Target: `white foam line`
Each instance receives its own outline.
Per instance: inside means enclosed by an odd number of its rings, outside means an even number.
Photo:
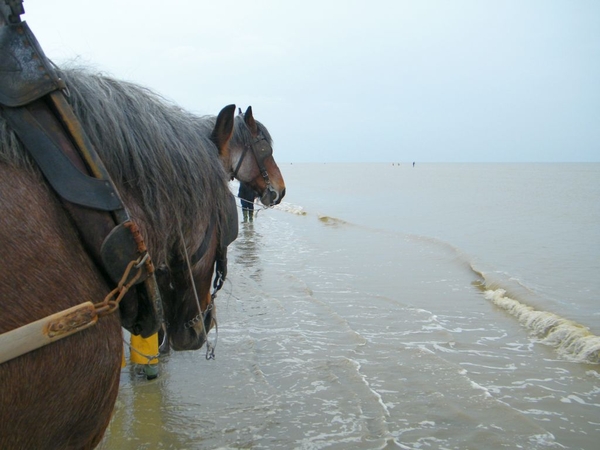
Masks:
[[[302,206],[296,205],[286,202],[282,202],[279,204],[274,206],[274,210],[275,209],[289,213],[299,215],[305,215],[307,214]]]
[[[600,362],[600,337],[591,334],[588,328],[549,312],[537,310],[507,296],[505,289],[485,290],[484,297],[517,318],[521,324],[532,330],[536,336],[541,337],[543,343],[553,346],[562,354],[572,360],[579,362],[596,363]]]
[[[382,397],[377,391],[372,388],[367,380],[365,375],[360,372],[361,364],[357,361],[349,358],[345,358],[355,366],[356,370],[364,384],[366,385],[370,392],[372,392],[374,396],[378,399],[378,402],[382,407],[389,418],[391,416],[387,407],[383,401]]]

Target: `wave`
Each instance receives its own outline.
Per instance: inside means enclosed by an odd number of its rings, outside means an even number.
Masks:
[[[544,301],[538,302],[536,292],[508,274],[496,272],[489,273],[478,269],[474,258],[452,244],[439,238],[409,233],[400,233],[406,238],[410,240],[434,245],[445,252],[452,255],[456,263],[460,264],[475,275],[477,279],[471,284],[482,291],[485,298],[517,318],[519,322],[527,328],[544,344],[554,347],[561,356],[568,360],[579,363],[600,364],[600,337],[595,335],[585,326],[554,313],[534,308],[526,303],[539,303],[543,305]],[[352,223],[335,217],[317,214],[318,220],[325,225],[334,227],[350,225],[357,226]],[[300,206],[283,202],[274,208],[297,215],[310,215]],[[366,227],[374,231],[396,233],[384,230],[373,229]]]
[[[329,226],[333,226],[348,225],[349,223],[341,219],[335,218],[336,217],[325,216],[319,215],[318,217],[319,221]]]
[[[297,215],[307,215],[307,213],[302,206],[292,204],[292,203],[285,202],[281,202],[281,203],[273,207],[275,209],[285,212]]]
[[[287,202],[282,202],[274,207],[274,209],[288,213],[305,216],[309,213],[303,209],[305,207]],[[349,223],[341,219],[334,217],[323,215],[317,214],[317,217],[320,222],[326,225],[330,226],[349,225]]]
[[[562,356],[572,361],[596,364],[600,363],[600,337],[594,335],[584,326],[553,313],[545,311],[540,311],[508,296],[506,290],[500,288],[493,290],[489,289],[484,291],[484,297],[517,318],[519,322],[531,330],[536,337],[540,338],[540,342],[555,347]]]
[[[527,303],[531,300],[535,304],[537,295],[534,290],[509,275],[497,272],[487,273],[476,268],[474,258],[447,242],[437,238],[415,235],[411,235],[412,238],[431,243],[454,254],[456,262],[464,266],[479,278],[471,284],[483,292],[485,298],[512,315],[538,338],[541,343],[554,347],[561,356],[570,361],[581,363],[600,364],[600,337],[593,334],[588,327],[554,313],[534,308]]]
[[[541,343],[554,347],[561,356],[568,360],[579,363],[600,364],[600,337],[595,335],[585,326],[554,313],[537,309],[527,304],[527,299],[534,300],[537,295],[533,290],[508,274],[494,273],[487,273],[476,268],[473,258],[448,242],[435,238],[413,235],[412,237],[435,244],[455,254],[456,261],[472,271],[478,278],[472,285],[483,292],[485,298],[514,316],[539,339]],[[509,285],[510,293],[506,292]]]

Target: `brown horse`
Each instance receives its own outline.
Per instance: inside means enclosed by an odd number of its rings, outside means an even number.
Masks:
[[[226,153],[225,168],[230,174],[241,182],[245,183],[251,188],[258,193],[261,201],[266,206],[272,206],[280,203],[285,194],[285,183],[273,156],[273,143],[270,133],[264,125],[254,119],[251,105],[244,114],[237,115],[235,119],[234,131]]]
[[[273,156],[272,139],[266,127],[254,119],[250,106],[245,114],[236,116],[233,125],[229,120],[235,109],[235,105],[230,105],[222,110],[218,116],[206,116],[198,119],[198,130],[207,138],[218,141],[219,133],[229,135],[232,126],[233,132],[220,154],[223,167],[230,177],[246,182],[259,194],[262,203],[266,206],[278,204],[285,195],[285,183]],[[209,313],[202,314],[194,300],[195,292],[188,290],[187,262],[173,260],[169,265],[160,267],[158,279],[163,297],[168,340],[168,344],[175,350],[196,349],[202,347],[206,339],[206,334],[215,324],[215,304],[211,300],[210,290],[212,275],[209,271],[202,271],[194,278],[197,290],[201,295],[202,312],[206,310],[205,305],[209,305]],[[232,241],[232,237],[227,238],[233,227],[237,236],[237,216],[235,202],[230,198],[228,219],[219,236],[218,244],[209,248],[201,245],[196,253],[188,256],[192,263],[201,262],[207,264],[225,257],[226,248],[222,247]],[[231,223],[232,215],[236,223]],[[226,131],[220,129],[226,126]]]
[[[231,195],[227,184],[229,177],[222,164],[228,153],[228,144],[233,131],[234,107],[224,108],[208,136],[200,130],[197,118],[146,89],[133,84],[73,69],[59,72],[70,92],[69,100],[86,133],[106,166],[133,220],[138,224],[155,265],[168,271],[159,278],[159,286],[164,289],[174,286],[163,298],[165,309],[176,312],[175,303],[191,304],[188,309],[206,311],[210,301],[209,289],[220,238],[225,233]],[[76,229],[55,193],[47,184],[25,149],[0,112],[0,297],[2,301],[0,334],[86,301],[100,302],[111,289],[111,284],[86,252]],[[118,312],[101,318],[95,326],[0,365],[0,448],[71,449],[94,448],[100,441],[109,422],[118,391],[122,350],[121,321]],[[191,317],[169,314],[176,349],[197,349],[204,341],[203,320],[184,327]],[[182,261],[186,262],[184,270],[174,276],[170,269]],[[206,249],[197,260],[190,259],[203,245]],[[190,340],[190,329],[198,336]]]

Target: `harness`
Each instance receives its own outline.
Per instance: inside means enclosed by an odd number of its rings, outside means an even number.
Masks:
[[[230,194],[227,201],[225,219],[219,230],[217,248],[214,263],[214,269],[213,290],[211,294],[211,299],[205,311],[203,313],[198,303],[198,314],[184,324],[184,328],[191,328],[202,319],[207,347],[206,354],[206,359],[215,359],[214,351],[216,346],[216,338],[214,346],[210,344],[206,335],[206,330],[210,329],[210,324],[214,321],[216,330],[218,334],[218,327],[214,311],[215,300],[218,292],[222,287],[227,275],[227,250],[229,245],[237,238],[239,229],[238,222],[237,209],[234,196]],[[171,271],[183,271],[187,268],[190,272],[190,278],[192,277],[191,272],[191,267],[200,261],[206,253],[210,244],[217,222],[217,216],[213,215],[206,231],[201,245],[190,258],[185,251],[186,260],[172,267]],[[194,280],[190,280],[192,284]]]
[[[20,344],[20,349],[4,351],[0,363],[94,325],[100,316],[114,312],[129,289],[136,289],[140,313],[132,323],[123,325],[135,334],[147,337],[157,332],[162,321],[162,305],[154,273],[154,268],[137,225],[131,219],[110,176],[85,133],[66,98],[67,87],[43,52],[38,42],[26,23],[21,21],[20,16],[24,11],[20,0],[6,0],[7,6],[0,5],[0,32],[0,107],[5,118],[24,145],[59,198],[79,232],[85,248],[101,271],[115,288],[104,301],[95,305],[88,302],[0,335],[0,348],[11,346],[16,339],[27,340],[27,345]]]
[[[247,153],[250,150],[254,156],[261,175],[265,182],[267,190],[276,194],[276,190],[272,187],[268,173],[264,164],[265,159],[273,154],[273,150],[267,139],[259,133],[258,137],[251,141],[244,139],[246,141],[240,158],[231,176],[232,179],[237,178],[237,175]],[[258,144],[263,141],[267,143],[265,148],[258,148]]]

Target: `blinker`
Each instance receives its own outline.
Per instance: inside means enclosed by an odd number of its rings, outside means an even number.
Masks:
[[[107,273],[115,283],[119,282],[127,266],[130,262],[139,258],[143,254],[140,251],[138,243],[134,237],[135,231],[130,228],[132,222],[124,222],[116,226],[112,230],[105,239],[100,250],[103,265]],[[148,265],[144,263],[139,267],[144,271],[138,283],[145,280],[148,276]]]

